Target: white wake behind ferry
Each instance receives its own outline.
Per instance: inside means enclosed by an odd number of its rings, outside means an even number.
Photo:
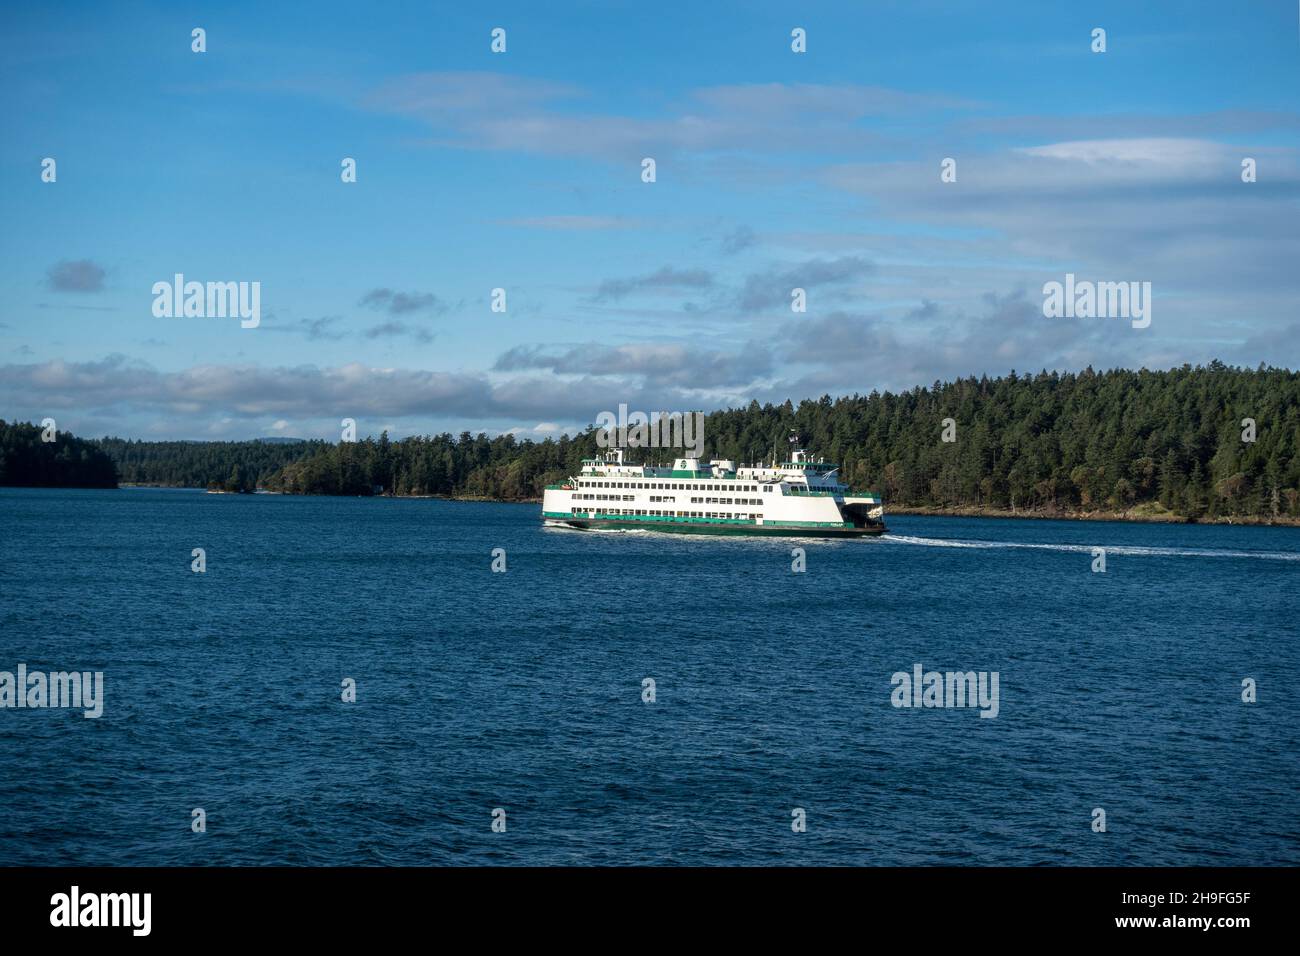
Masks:
[[[884,534],[883,501],[875,492],[852,492],[837,479],[838,466],[811,460],[800,450],[792,450],[789,462],[737,467],[731,460],[675,459],[672,468],[625,464],[622,449],[609,451],[602,459],[584,459],[579,474],[560,484],[547,486],[543,500],[543,518],[546,523],[582,529],[645,529],[683,533],[839,537],[870,536]]]

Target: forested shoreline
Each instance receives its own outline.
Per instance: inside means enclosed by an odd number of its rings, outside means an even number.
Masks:
[[[1267,520],[1300,518],[1300,374],[1285,370],[1232,368],[1216,362],[1204,367],[1157,371],[1115,371],[969,378],[895,394],[886,392],[726,410],[705,416],[705,455],[742,461],[770,458],[795,432],[809,451],[841,464],[843,480],[853,488],[882,491],[888,507],[975,513],[1101,514],[1149,519],[1217,520],[1230,517]],[[467,433],[321,446],[267,478],[264,488],[285,493],[436,495],[522,500],[539,498],[545,485],[577,473],[581,459],[599,453],[594,428],[576,437],[534,442]],[[672,450],[631,449],[631,461],[670,461]]]
[[[1271,368],[1243,369],[1214,364],[1163,371],[1111,371],[968,378],[905,391],[750,406],[709,413],[704,423],[705,456],[745,461],[770,458],[796,432],[807,451],[841,464],[842,479],[854,489],[883,492],[887,508],[963,513],[1123,516],[1157,520],[1296,520],[1300,509],[1300,373]],[[539,498],[545,486],[577,473],[581,460],[599,453],[594,427],[578,435],[535,441],[466,432],[390,440],[386,434],[354,442],[138,442],[107,438],[90,444],[113,460],[122,482],[190,485],[229,491],[261,490],[293,494],[439,496],[521,501]],[[629,449],[631,461],[669,462],[672,449]]]
[[[0,418],[0,486],[92,488],[115,488],[118,481],[113,459],[94,443],[57,430],[53,425],[48,428],[29,423],[7,422]]]
[[[114,460],[121,484],[172,487],[198,487],[231,492],[253,492],[264,481],[286,465],[327,445],[319,441],[297,441],[289,442],[258,440],[201,442],[187,441],[138,441],[104,437],[95,443]]]

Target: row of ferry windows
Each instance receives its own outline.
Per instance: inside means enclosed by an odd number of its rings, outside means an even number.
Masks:
[[[761,505],[762,499],[751,498],[690,497],[690,503],[697,504],[744,505],[744,506]],[[636,501],[636,495],[623,495],[578,493],[571,496],[574,500],[603,501]],[[650,495],[648,500],[652,503],[671,503],[677,501],[675,496]]]
[[[570,511],[575,516],[597,515],[608,516],[658,516],[684,518],[734,519],[756,521],[762,516],[756,513],[713,512],[695,511],[675,511],[651,509],[584,508],[574,507]]]
[[[759,491],[758,486],[740,486],[733,484],[713,484],[658,482],[630,481],[625,482],[580,480],[576,483],[581,487],[649,489],[695,491],[722,491],[755,493]],[[771,492],[772,485],[764,485],[762,491]]]

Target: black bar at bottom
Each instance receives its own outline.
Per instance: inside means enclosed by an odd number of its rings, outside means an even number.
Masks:
[[[335,943],[452,930],[483,934],[484,942],[517,932],[540,938],[585,939],[669,942],[662,932],[688,918],[705,934],[737,940],[804,928],[817,937],[832,929],[866,939],[891,929],[944,944],[1013,938],[1021,933],[1186,939],[1191,935],[1228,944],[1257,929],[1277,933],[1287,927],[1293,869],[1261,868],[1033,868],[701,869],[655,868],[602,869],[358,868],[0,868],[0,932],[7,943],[34,935],[56,938],[76,932],[79,943],[114,937],[204,943],[273,939]]]

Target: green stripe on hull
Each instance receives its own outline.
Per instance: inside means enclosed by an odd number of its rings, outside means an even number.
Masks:
[[[748,519],[726,518],[681,517],[661,515],[638,515],[629,520],[639,524],[655,524],[724,525],[746,527],[760,527]],[[768,519],[762,527],[789,526],[804,529],[813,528],[854,529],[853,523],[848,521],[832,522],[805,522],[783,521]],[[564,520],[584,520],[604,522],[615,521],[627,523],[628,519],[597,516],[586,510],[582,513],[566,512],[542,512],[543,519]]]
[[[883,526],[868,528],[845,527],[832,525],[800,525],[792,523],[758,525],[746,522],[723,523],[702,521],[695,523],[662,522],[629,520],[591,519],[545,515],[544,520],[553,521],[578,530],[608,529],[613,530],[650,530],[671,533],[742,536],[832,537],[851,538],[878,536],[888,530]]]

